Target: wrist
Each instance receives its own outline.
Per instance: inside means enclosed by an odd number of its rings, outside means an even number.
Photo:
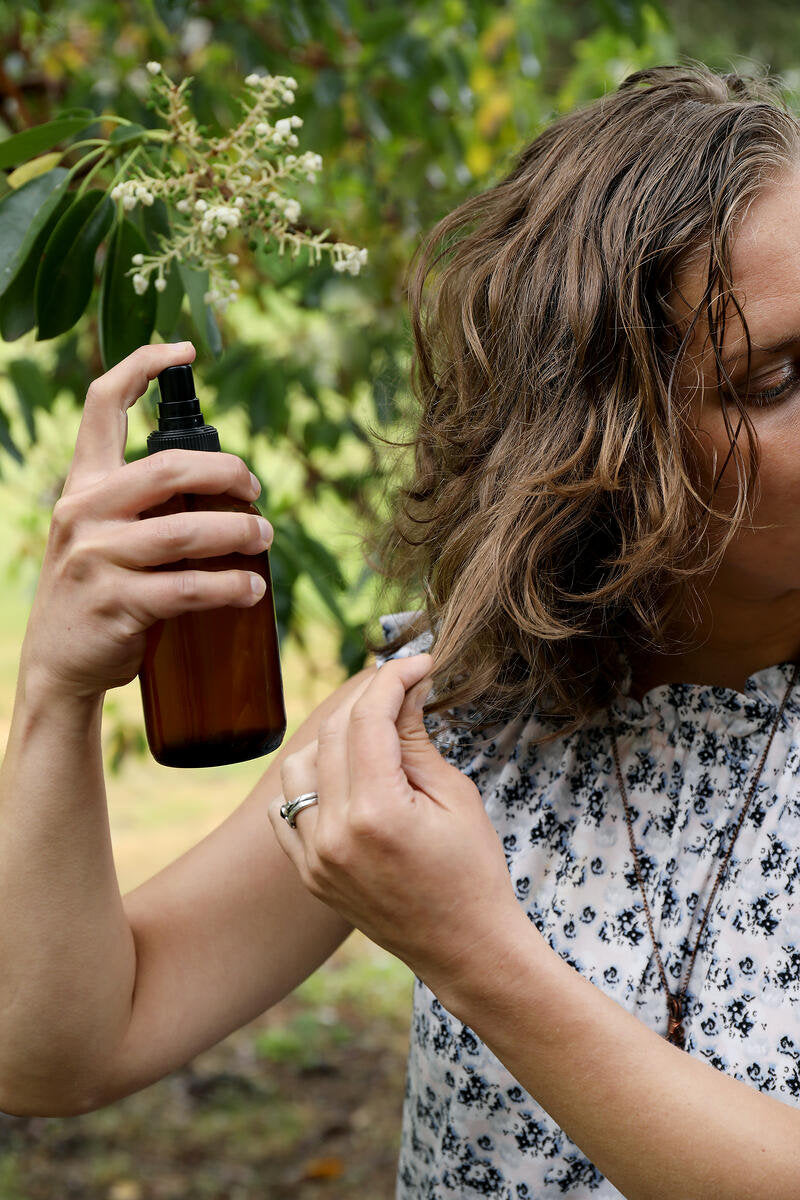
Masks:
[[[65,723],[77,722],[84,727],[89,718],[102,708],[105,692],[80,692],[54,677],[42,664],[26,659],[24,647],[20,659],[15,706],[23,709],[28,716],[46,715],[50,721],[56,719]]]
[[[549,969],[569,969],[552,950],[516,900],[496,923],[490,941],[475,947],[475,952],[456,975],[451,972],[443,987],[433,989],[444,1007],[465,1024],[478,1031],[488,1017],[500,1018],[506,1010],[511,1016],[519,1002],[519,996],[527,996],[529,1003],[535,1000],[534,982],[543,984]]]

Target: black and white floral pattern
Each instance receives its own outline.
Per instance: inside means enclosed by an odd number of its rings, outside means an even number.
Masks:
[[[666,1002],[637,881],[614,766],[607,715],[604,711],[575,733],[541,747],[530,744],[542,719],[528,713],[509,722],[493,741],[437,730],[439,752],[475,782],[503,847],[517,899],[551,947],[576,970],[662,1037],[668,1028]],[[748,679],[743,694],[727,687],[673,683],[656,686],[639,701],[630,696],[630,671],[611,710],[653,925],[670,986],[677,991],[686,970],[711,889],[794,665],[787,662],[761,669]],[[689,983],[684,1024],[687,1052],[789,1105],[800,1104],[800,684],[786,705],[759,783],[712,906]],[[622,1196],[469,1028],[447,1011],[425,985],[416,978],[396,1200],[489,1196],[509,1200],[549,1200],[556,1197],[608,1200]],[[432,635],[426,632],[377,663],[429,649]],[[387,640],[415,613],[398,611],[379,618]],[[432,735],[440,725],[435,713],[424,718]]]

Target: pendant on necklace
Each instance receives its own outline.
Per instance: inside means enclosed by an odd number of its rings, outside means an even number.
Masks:
[[[682,1025],[682,1005],[680,996],[668,992],[667,996],[668,1018],[668,1028],[666,1039],[681,1048],[685,1048],[685,1037]]]

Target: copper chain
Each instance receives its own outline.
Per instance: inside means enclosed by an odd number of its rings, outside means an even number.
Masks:
[[[634,841],[631,818],[620,766],[616,737],[609,709],[607,710],[611,729],[611,740],[618,782],[623,802],[630,844],[637,878],[644,903],[647,921],[656,956],[661,978],[667,997],[668,1023],[667,1040],[681,1048],[685,1048],[685,1036],[682,1023],[684,1018],[683,1007],[689,980],[713,899],[728,863],[732,850],[760,778],[771,744],[790,694],[796,682],[800,666],[800,661],[795,666],[781,704],[776,715],[745,804],[740,814],[729,846],[722,863],[707,903],[694,948],[680,991],[676,994],[671,994],[654,933],[650,910],[643,882],[638,855]]]

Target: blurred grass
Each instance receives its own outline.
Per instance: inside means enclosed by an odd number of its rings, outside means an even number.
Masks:
[[[286,1197],[388,1200],[394,1193],[413,976],[406,966],[356,932],[292,996],[164,1080],[101,1111],[73,1118],[19,1118],[0,1115],[0,1200],[260,1200]],[[124,894],[152,876],[218,826],[248,794],[272,761],[272,756],[213,769],[174,770],[147,757],[126,756],[117,775],[105,768],[110,826],[120,888]],[[38,570],[35,536],[22,572],[9,579],[8,563],[26,540],[26,518],[45,486],[69,466],[79,420],[57,407],[39,420],[42,439],[19,470],[4,455],[0,500],[5,518],[0,527],[0,750],[4,750],[11,720],[20,653]],[[304,607],[306,639],[312,662],[290,638],[281,649],[289,737],[318,703],[346,678],[337,660],[337,637],[327,624],[314,590],[302,585],[297,600]],[[105,698],[127,722],[143,728],[139,683],[137,678]],[[330,536],[340,557],[354,553],[353,535],[335,535],[337,513],[317,511],[317,536]],[[149,427],[147,410],[129,411],[129,437]],[[270,479],[268,462],[253,463],[267,491]]]

